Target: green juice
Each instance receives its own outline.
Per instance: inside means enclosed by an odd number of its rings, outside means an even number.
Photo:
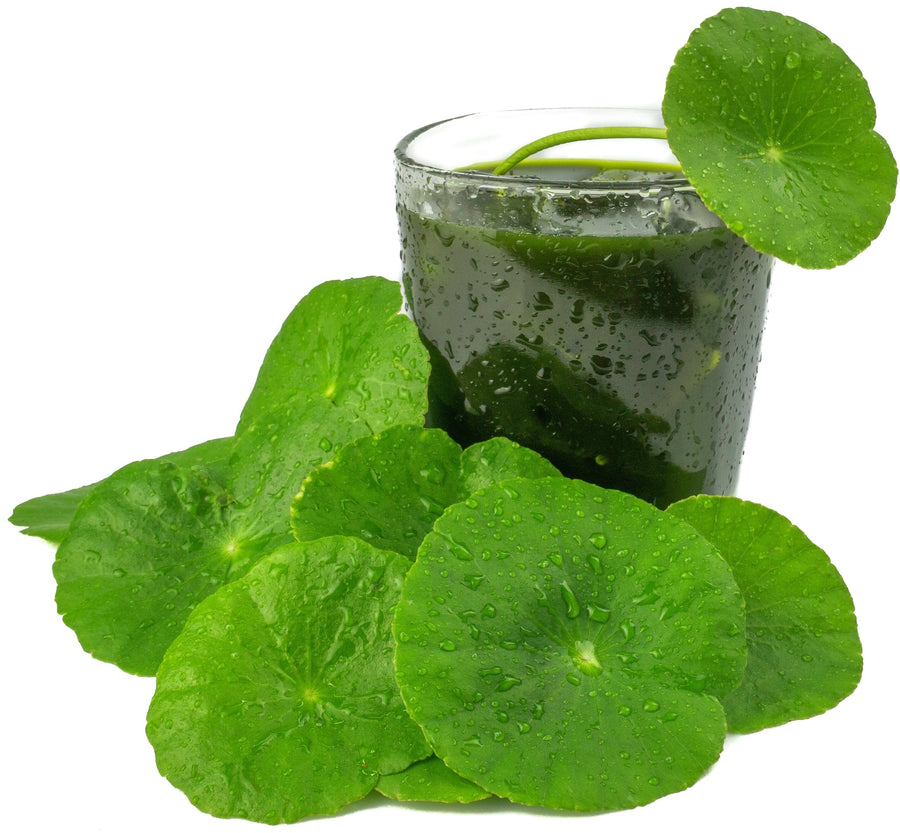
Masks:
[[[469,186],[462,190],[430,179],[416,195],[399,201],[405,298],[432,357],[429,423],[445,429],[463,445],[502,434],[542,453],[565,474],[632,493],[661,506],[695,493],[726,494],[734,490],[751,408],[772,259],[753,250],[709,213],[692,191],[647,183],[618,185],[598,194],[595,179],[573,188],[571,182],[596,170],[526,168],[521,194],[516,188]],[[544,182],[540,189],[527,188],[530,178]],[[547,192],[547,181],[569,184]]]

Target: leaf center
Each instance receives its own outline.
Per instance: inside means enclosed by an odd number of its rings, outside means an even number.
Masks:
[[[584,673],[590,676],[595,676],[599,674],[601,666],[596,654],[595,646],[593,642],[585,640],[579,640],[575,642],[572,652],[572,658],[575,665]]]
[[[770,142],[765,152],[765,157],[768,161],[775,162],[781,162],[784,156],[782,149],[776,144],[771,144]]]

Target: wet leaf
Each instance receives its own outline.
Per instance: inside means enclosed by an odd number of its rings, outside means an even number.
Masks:
[[[9,519],[12,524],[24,527],[21,533],[43,538],[52,543],[59,544],[65,536],[78,506],[96,484],[90,484],[62,492],[35,497],[18,505]],[[231,453],[232,438],[221,438],[204,442],[184,450],[165,455],[159,459],[186,466],[199,466],[212,472],[220,479],[223,475],[223,469]]]
[[[875,130],[875,106],[863,75],[842,50],[816,29],[789,16],[747,8],[726,9],[701,23],[677,55],[667,79],[663,110],[670,146],[704,203],[756,249],[808,268],[828,268],[846,262],[868,246],[882,230],[895,194],[898,167],[887,143]]]
[[[418,373],[427,371],[426,353],[411,323],[402,329],[407,339],[406,350],[400,350],[399,336],[382,345],[380,339],[344,356],[341,379],[357,378],[363,371],[351,363],[355,356],[382,356],[381,365],[365,365],[373,395],[361,412],[356,398],[334,400],[317,393],[297,393],[261,412],[262,393],[254,399],[254,420],[243,423],[232,442],[228,462],[216,476],[199,467],[187,468],[162,461],[144,461],[127,466],[92,489],[79,506],[56,556],[57,603],[64,620],[75,630],[84,649],[135,674],[153,675],[164,651],[195,605],[225,582],[241,577],[259,557],[292,540],[289,507],[310,469],[330,459],[342,445],[370,432],[369,417],[378,410],[383,424],[392,418],[424,420],[425,378],[413,379],[405,407],[394,407],[379,398],[391,385],[377,386],[377,372],[396,373],[391,357],[400,352],[417,361]],[[397,310],[400,306],[400,287],[380,278],[325,284],[315,291],[313,310],[351,302],[349,307],[367,312],[363,305],[375,295],[392,296]],[[296,322],[312,326],[314,318],[302,300],[289,319],[288,332],[303,332]],[[295,365],[284,365],[282,380],[270,364],[264,375],[273,390],[288,385]],[[279,350],[289,351],[291,340],[282,332],[278,338]],[[347,309],[340,326],[352,331],[355,322]]]
[[[393,674],[392,614],[409,561],[395,554],[381,552],[356,539],[333,538],[302,544],[294,542],[261,560],[242,580],[231,583],[199,605],[163,658],[147,720],[147,734],[154,747],[159,771],[203,811],[219,817],[237,817],[273,824],[336,811],[372,791],[381,773],[399,772],[430,753],[420,731],[405,712]]]
[[[559,473],[552,465],[534,452],[504,438],[495,438],[475,444],[464,450],[442,430],[397,425],[379,434],[362,437],[341,449],[332,460],[312,471],[292,503],[291,522],[295,537],[301,541],[333,534],[355,535],[376,546],[414,557],[422,540],[445,509],[484,485],[516,477],[541,477]]]
[[[752,732],[822,713],[836,705],[855,690],[862,674],[862,652],[852,598],[841,576],[824,551],[812,543],[802,531],[771,509],[738,498],[697,496],[671,505],[667,511],[691,524],[718,549],[729,564],[746,601],[748,663],[743,683],[723,700],[730,732]]]
[[[439,757],[454,771],[492,793],[520,803],[570,810],[600,811],[635,806],[689,786],[718,758],[725,736],[725,716],[719,701],[740,682],[746,658],[742,599],[725,561],[693,528],[631,496],[565,478],[508,481],[483,490],[447,510],[424,541],[405,583],[394,623],[397,676],[405,703]]]
[[[462,778],[451,770],[438,757],[432,756],[398,773],[380,777],[375,789],[384,796],[401,801],[432,802],[451,804],[467,804],[490,797],[489,793],[468,780]]]
[[[373,434],[393,424],[421,422],[428,371],[427,354],[419,342],[415,323],[402,313],[399,284],[377,276],[339,281],[327,281],[312,289],[289,315],[267,352],[253,388],[243,409],[237,431],[241,431],[270,409],[314,394],[364,419]]]

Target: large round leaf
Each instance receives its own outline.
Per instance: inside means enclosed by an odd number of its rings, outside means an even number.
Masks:
[[[838,46],[809,25],[773,12],[738,7],[725,10],[703,22],[678,53],[667,80],[663,109],[670,147],[705,203],[754,247],[788,262],[811,268],[827,268],[846,262],[868,246],[884,226],[896,188],[897,167],[886,141],[874,131],[875,107],[862,73]]]
[[[483,490],[447,510],[426,538],[408,575],[395,618],[397,680],[408,708],[440,758],[453,770],[491,792],[520,803],[564,809],[596,811],[640,805],[691,785],[718,758],[725,736],[725,717],[718,699],[738,685],[745,663],[743,600],[724,560],[694,529],[632,496],[564,478],[508,481]]]
[[[393,673],[392,614],[409,561],[401,556],[376,550],[360,540],[336,537],[303,544],[293,543],[264,558],[242,579],[225,587],[198,606],[160,664],[156,691],[148,712],[147,733],[154,747],[160,771],[206,813],[272,823],[295,821],[308,815],[332,813],[372,791],[380,774],[402,770],[430,753],[419,729],[406,714]]]

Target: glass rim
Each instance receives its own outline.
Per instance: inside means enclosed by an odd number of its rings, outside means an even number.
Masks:
[[[608,116],[614,113],[642,114],[647,119],[655,117],[662,123],[660,109],[609,107],[549,107],[545,108],[523,108],[506,110],[476,111],[436,121],[413,130],[400,139],[394,149],[395,164],[426,175],[454,179],[461,184],[489,188],[537,188],[560,192],[576,190],[580,193],[598,191],[669,188],[681,191],[694,191],[694,187],[681,171],[645,171],[650,176],[615,179],[565,179],[508,173],[496,175],[489,171],[469,170],[437,165],[415,158],[410,152],[410,146],[422,136],[441,127],[477,118],[537,115],[549,113],[594,113]],[[534,156],[534,165],[551,158],[564,162],[571,159],[574,165],[580,159],[576,157],[558,157]],[[509,154],[525,144],[523,143],[510,149]],[[541,138],[536,134],[531,140]],[[573,124],[572,128],[584,125]],[[619,141],[614,139],[601,141]]]

